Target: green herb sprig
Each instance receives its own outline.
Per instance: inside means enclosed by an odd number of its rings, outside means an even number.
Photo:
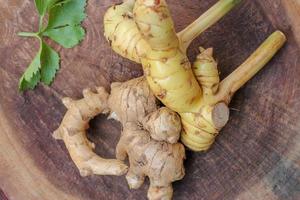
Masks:
[[[22,32],[18,33],[19,36],[30,37],[36,37],[39,41],[39,51],[20,79],[19,84],[19,90],[22,91],[29,89],[34,89],[35,87],[40,81],[47,85],[51,84],[59,67],[60,56],[57,52],[44,42],[44,37],[48,37],[50,38],[65,48],[71,48],[79,44],[85,35],[85,31],[81,25],[81,23],[86,17],[85,10],[86,0],[35,0],[35,5],[39,15],[39,28],[38,32]],[[48,19],[48,23],[44,26],[44,20],[46,16]]]

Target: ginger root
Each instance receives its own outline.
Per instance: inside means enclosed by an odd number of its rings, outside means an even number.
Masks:
[[[124,160],[128,155],[130,166],[129,170],[126,176],[127,181],[130,187],[134,189],[138,188],[143,184],[145,176],[148,176],[150,180],[150,187],[148,193],[149,200],[171,199],[173,192],[171,182],[182,179],[184,175],[183,161],[185,157],[185,153],[184,146],[177,142],[179,138],[181,130],[181,124],[179,116],[168,108],[164,107],[158,109],[156,105],[157,101],[150,89],[144,76],[124,83],[116,83],[112,84],[112,88],[108,103],[111,110],[111,116],[118,120],[122,123],[123,127],[120,140],[117,146],[116,153],[117,159]]]
[[[63,100],[68,110],[58,130],[54,133],[54,137],[64,141],[72,159],[83,176],[92,174],[107,175],[120,175],[127,172],[126,178],[130,188],[138,188],[143,184],[145,177],[149,177],[150,185],[148,192],[148,198],[152,200],[171,199],[173,193],[172,182],[182,179],[185,173],[183,163],[185,156],[184,146],[178,142],[181,135],[181,141],[192,150],[199,151],[207,150],[213,143],[220,130],[228,122],[229,116],[228,106],[234,93],[256,74],[275,54],[285,44],[286,38],[282,32],[276,31],[242,64],[224,80],[220,80],[217,63],[213,57],[213,48],[200,48],[200,53],[192,65],[186,55],[187,48],[197,36],[216,22],[238,4],[241,0],[221,0],[191,24],[179,33],[175,32],[173,22],[165,0],[124,0],[121,4],[112,6],[105,14],[104,21],[105,35],[114,50],[119,54],[129,59],[142,64],[145,76],[122,83],[112,83],[110,95],[102,88],[97,88],[97,94],[85,89],[83,99],[75,101],[68,98]],[[94,145],[85,138],[89,120],[100,113],[109,114],[109,117],[120,121],[123,127],[120,139],[116,148],[116,159],[103,159],[92,151]],[[157,97],[166,107],[158,108]],[[128,157],[130,165],[129,169],[123,162]]]
[[[192,65],[186,55],[186,51],[191,42],[201,33],[212,25],[239,3],[241,0],[221,0],[190,25],[180,32],[176,34],[171,15],[165,0],[128,0],[119,5],[109,8],[104,18],[105,35],[110,43],[114,51],[127,58],[142,64],[144,72],[151,89],[155,95],[164,105],[178,113],[181,117],[183,128],[181,135],[181,140],[186,146],[195,151],[203,151],[209,149],[221,129],[227,122],[229,118],[229,111],[228,106],[234,93],[240,88],[260,70],[275,54],[283,45],[286,40],[285,35],[279,31],[274,32],[250,57],[224,80],[220,81],[217,68],[217,63],[213,60],[212,49],[201,49],[201,53],[197,58],[196,62]]]
[[[83,91],[84,98],[79,100],[73,100],[69,98],[64,98],[63,103],[68,110],[63,119],[59,128],[54,132],[53,136],[55,139],[59,139],[63,140],[66,146],[73,161],[79,170],[81,176],[86,176],[94,174],[99,175],[121,175],[127,172],[127,166],[120,161],[115,159],[106,159],[102,158],[93,152],[95,145],[88,140],[86,136],[86,129],[89,127],[88,124],[91,119],[97,115],[101,113],[108,113],[109,111],[107,104],[108,94],[104,88],[97,88],[97,93],[93,93],[91,90],[87,89]]]
[[[146,176],[150,178],[150,187],[148,193],[148,198],[152,200],[167,199],[171,199],[173,193],[172,182],[182,179],[184,175],[184,169],[183,162],[185,158],[185,150],[183,145],[178,142],[181,130],[181,121],[179,116],[173,111],[165,107],[158,108],[157,100],[150,89],[145,77],[141,77],[122,83],[112,83],[110,96],[103,88],[97,88],[97,94],[87,90],[83,92],[84,98],[76,101],[66,98],[63,101],[68,110],[58,130],[54,132],[54,137],[64,141],[72,159],[83,176],[94,174],[101,175],[120,175],[126,173],[127,167],[123,162],[128,155],[130,166],[126,178],[130,188],[139,188],[143,183]],[[110,113],[109,117],[120,121],[123,127],[120,140],[116,149],[116,156],[118,160],[110,159],[104,159],[97,155],[92,150],[94,145],[87,140],[85,130],[87,129],[89,120],[101,113],[106,114]]]

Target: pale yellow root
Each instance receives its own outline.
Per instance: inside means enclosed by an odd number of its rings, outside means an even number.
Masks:
[[[86,136],[86,131],[89,122],[92,118],[101,113],[105,113],[110,112],[107,105],[108,93],[102,88],[97,88],[97,93],[93,93],[92,91],[88,90],[84,90],[83,94],[84,98],[80,100],[73,100],[69,98],[64,98],[63,101],[68,110],[64,117],[60,126],[54,133],[53,136],[54,138],[63,140],[66,146],[73,161],[79,170],[79,171],[82,176],[86,176],[94,174],[97,175],[121,175],[127,172],[127,166],[122,162],[118,160],[114,159],[105,159],[99,156],[93,152],[94,144],[89,141]]]
[[[104,30],[105,36],[109,42],[113,50],[124,57],[125,57],[140,64],[140,57],[146,54],[147,49],[144,47],[148,44],[143,40],[141,35],[133,19],[133,14],[132,12],[134,4],[134,0],[129,0],[119,5],[115,5],[108,9],[104,17]]]
[[[213,48],[203,49],[205,48],[200,47],[200,53],[197,57],[192,67],[195,76],[198,81],[199,85],[201,85],[203,92],[204,99],[214,95],[218,91],[220,79],[219,76],[219,72],[217,66],[217,62],[214,60],[213,55]]]
[[[136,0],[123,0],[123,3],[113,6],[106,11],[104,18],[104,33],[112,48],[116,52],[124,57],[141,64],[141,58],[146,56],[147,52],[151,51],[151,48],[142,36],[142,35],[135,23],[133,12],[133,8]],[[184,52],[193,39],[199,35],[214,24],[238,4],[241,0],[220,0],[206,12],[201,15],[197,20],[178,33],[179,42],[182,43],[181,47],[185,47],[181,50]],[[166,37],[162,38],[155,44],[165,44],[165,41],[169,41],[176,35],[170,34]],[[159,1],[147,1],[146,4],[154,4]],[[172,38],[168,38],[169,35]],[[145,28],[147,29],[147,25]]]
[[[186,55],[186,50],[191,42],[202,32],[212,25],[238,4],[241,0],[221,0],[199,18],[180,33],[176,34],[173,23],[167,4],[165,0],[136,0],[134,4],[130,0],[130,7],[125,11],[130,13],[130,26],[135,35],[127,34],[123,38],[117,42],[112,42],[112,47],[117,53],[123,48],[128,50],[133,48],[127,48],[121,45],[123,40],[125,44],[132,39],[139,38],[137,45],[130,43],[130,47],[136,46],[136,49],[144,49],[143,53],[138,53],[130,52],[138,57],[134,59],[142,63],[145,75],[152,91],[161,102],[169,108],[179,113],[183,124],[182,141],[189,148],[196,151],[200,151],[207,150],[213,143],[217,134],[227,122],[229,117],[229,112],[228,105],[234,93],[251,78],[270,60],[286,41],[284,34],[279,31],[274,32],[251,57],[230,75],[221,82],[218,75],[217,64],[212,56],[212,49],[203,50],[192,67]],[[112,25],[105,31],[109,38],[120,37],[127,27],[120,24],[123,24],[121,17],[119,23]],[[110,13],[119,14],[110,10]],[[126,4],[120,4],[120,8]],[[129,57],[123,53],[122,56]]]
[[[207,150],[213,143],[221,128],[227,123],[229,116],[229,110],[227,106],[234,92],[244,84],[266,64],[282,46],[286,40],[284,35],[278,31],[271,35],[266,41],[242,66],[226,79],[220,83],[216,63],[213,58],[211,49],[205,50],[199,55],[192,69],[190,63],[185,54],[186,44],[189,44],[202,29],[200,25],[196,23],[181,34],[180,39],[175,33],[173,23],[169,12],[165,0],[156,1],[154,0],[137,0],[134,7],[134,18],[139,29],[144,38],[150,46],[152,50],[147,52],[147,55],[141,59],[144,70],[149,84],[155,95],[168,107],[178,112],[181,117],[183,126],[182,141],[186,146],[193,150],[198,151]],[[227,12],[222,13],[218,8],[222,5],[229,3],[230,1],[220,1],[220,4],[208,12],[210,16],[214,16],[217,18]],[[231,1],[231,8],[236,2]],[[185,42],[182,42],[182,37],[184,37]],[[225,6],[225,9],[232,9]]]
[[[208,59],[200,55],[194,64],[194,68],[199,71],[194,74],[198,73],[202,74],[200,81],[206,79],[207,83],[201,83],[203,90],[209,92],[204,92],[203,101],[207,106],[202,107],[201,111],[197,114],[191,113],[185,113],[181,114],[184,130],[181,136],[182,142],[191,149],[197,151],[201,151],[206,150],[213,144],[215,137],[221,129],[227,123],[229,116],[229,110],[227,106],[235,92],[241,87],[259,71],[274,55],[282,46],[286,40],[285,36],[280,31],[276,31],[240,66],[230,75],[218,84],[215,69],[217,68],[212,66]],[[208,86],[212,86],[212,82],[217,85],[217,89],[212,90],[205,88]],[[207,79],[209,70],[213,78]],[[208,70],[199,70],[203,67]],[[211,95],[205,95],[205,93],[209,93]],[[205,111],[207,109],[211,110],[209,112]],[[218,103],[223,101],[223,104]]]

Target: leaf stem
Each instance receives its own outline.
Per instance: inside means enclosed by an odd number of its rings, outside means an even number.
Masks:
[[[230,11],[237,5],[242,1],[240,0],[220,0],[204,13],[196,20],[191,24],[185,28],[185,29],[178,33],[178,37],[181,43],[181,46],[182,50],[186,51],[191,42],[203,32],[214,24]]]
[[[44,15],[41,15],[39,18],[39,33],[41,33],[43,29],[43,21]]]
[[[27,37],[39,37],[38,34],[40,33],[28,32],[20,32],[19,31],[18,36]]]

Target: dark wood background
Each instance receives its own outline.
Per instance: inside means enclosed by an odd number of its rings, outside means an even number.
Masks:
[[[300,59],[300,10],[298,0],[243,0],[242,3],[216,25],[207,31],[193,43],[189,51],[189,57],[193,61],[199,45],[206,47],[214,47],[222,77],[226,76],[240,64],[274,29],[280,29],[286,33],[288,40],[287,44],[263,70],[236,94],[231,105],[231,117],[229,123],[223,130],[211,150],[206,153],[187,152],[185,179],[174,184],[174,199],[181,200],[201,199],[206,200],[236,199],[255,200],[267,200],[280,199],[284,200],[299,199],[300,177]],[[19,78],[37,51],[37,40],[17,37],[16,32],[37,30],[38,19],[34,6],[33,0],[0,0],[0,154],[0,199],[30,200],[41,199],[74,199],[89,200],[104,199],[113,200],[134,199],[138,200],[146,199],[147,184],[138,190],[129,190],[124,177],[101,176],[81,177],[71,160],[63,143],[52,138],[51,134],[59,125],[66,110],[59,99],[65,96],[80,98],[82,89],[96,85],[108,88],[112,81],[124,81],[143,74],[140,66],[122,58],[113,52],[103,36],[103,15],[108,6],[118,1],[112,0],[89,0],[87,8],[88,17],[84,23],[88,36],[78,47],[71,49],[63,49],[52,42],[48,43],[59,51],[62,59],[60,71],[51,87],[39,86],[34,90],[19,94],[17,87]],[[109,158],[114,157],[116,144],[120,133],[120,124],[111,120],[106,120],[104,116],[100,116],[92,121],[89,138],[97,144],[96,153]],[[178,32],[213,4],[217,0],[169,0],[170,8],[173,14]]]

